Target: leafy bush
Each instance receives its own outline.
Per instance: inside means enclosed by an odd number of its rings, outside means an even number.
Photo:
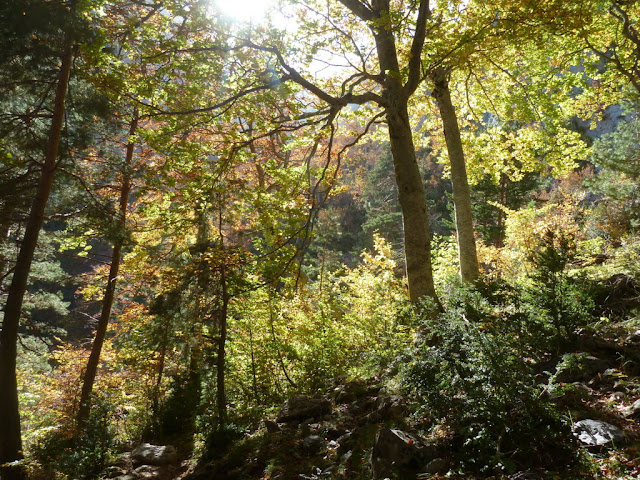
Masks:
[[[568,428],[540,387],[535,383],[531,365],[525,359],[515,335],[505,335],[493,325],[498,315],[491,304],[477,291],[462,288],[449,297],[446,312],[424,326],[430,331],[438,334],[438,343],[424,342],[416,347],[405,361],[404,375],[408,386],[422,405],[420,414],[445,422],[455,429],[460,447],[454,450],[465,457],[458,459],[466,467],[480,470],[511,471],[543,462],[550,466],[557,462],[565,462],[568,454],[567,447],[571,438]]]
[[[530,276],[534,283],[528,290],[527,299],[530,305],[546,316],[555,331],[558,338],[571,337],[578,326],[584,324],[591,319],[591,312],[594,306],[587,290],[587,283],[584,278],[576,276],[570,278],[567,268],[574,257],[576,252],[575,238],[571,235],[556,229],[548,229],[544,231],[537,247],[530,252],[530,261],[534,268]]]
[[[96,398],[84,431],[79,435],[75,435],[73,431],[62,427],[53,428],[45,431],[40,439],[36,441],[32,451],[33,460],[39,465],[35,477],[50,478],[59,478],[60,473],[68,478],[85,478],[97,475],[105,466],[114,444],[115,433],[112,427],[113,408],[105,399]]]

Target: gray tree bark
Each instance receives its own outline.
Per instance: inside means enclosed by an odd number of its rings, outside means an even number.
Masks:
[[[378,23],[371,27],[377,50],[380,71],[385,73],[382,95],[388,127],[396,181],[403,218],[403,228],[405,256],[410,300],[414,302],[424,297],[429,297],[439,304],[433,280],[430,246],[430,229],[423,180],[417,164],[413,134],[408,113],[408,102],[419,82],[419,57],[425,34],[424,25],[429,14],[427,0],[421,2],[412,51],[414,55],[409,62],[409,76],[405,84],[401,79],[399,60],[389,13],[389,0],[374,0],[372,4],[372,14]]]
[[[463,282],[472,282],[478,278],[479,270],[473,224],[470,191],[467,175],[463,148],[455,109],[452,103],[448,81],[448,75],[444,68],[440,67],[433,72],[433,80],[434,84],[433,95],[437,102],[444,130],[450,165],[455,211],[455,218],[459,253],[460,273]]]

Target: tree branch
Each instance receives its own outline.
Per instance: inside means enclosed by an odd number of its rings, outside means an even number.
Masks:
[[[408,97],[414,92],[420,83],[421,75],[421,55],[426,37],[426,29],[427,19],[430,18],[429,0],[420,0],[420,4],[418,12],[418,17],[416,21],[416,30],[414,35],[410,52],[408,66],[409,70],[407,82],[404,87],[405,93]]]
[[[377,18],[374,12],[371,10],[364,4],[358,0],[338,0],[343,5],[359,18],[365,21],[371,21]]]

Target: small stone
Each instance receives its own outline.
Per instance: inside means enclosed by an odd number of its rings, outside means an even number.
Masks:
[[[629,406],[624,408],[622,411],[623,416],[627,418],[634,419],[640,419],[640,399],[637,399],[633,404]]]
[[[626,342],[629,343],[640,343],[640,329],[638,329],[630,334],[626,339]]]
[[[444,474],[448,472],[449,468],[449,460],[442,458],[435,458],[428,463],[425,468],[425,473],[434,474]]]
[[[585,419],[575,423],[572,430],[574,435],[583,443],[589,446],[599,446],[620,444],[625,442],[626,438],[623,431],[619,428],[615,426],[599,420]]]
[[[126,471],[120,467],[115,465],[113,465],[108,467],[102,472],[101,476],[107,479],[112,479],[118,477],[120,477],[126,474]]]
[[[518,472],[507,477],[507,480],[542,480],[543,478],[537,473],[535,472],[526,471],[522,472]]]

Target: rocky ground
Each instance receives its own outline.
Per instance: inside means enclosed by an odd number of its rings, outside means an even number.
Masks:
[[[260,428],[247,434],[223,451],[213,452],[191,468],[187,459],[181,465],[174,447],[142,445],[105,472],[105,476],[122,480],[151,479],[217,480],[246,479],[399,479],[460,478],[557,479],[572,478],[572,472],[549,472],[543,463],[536,469],[514,473],[508,476],[456,473],[453,451],[455,433],[442,426],[431,429],[429,435],[419,435],[426,430],[419,420],[410,415],[411,407],[405,398],[387,390],[378,378],[339,381],[317,397],[298,395],[289,398],[275,419],[265,419]],[[585,337],[583,344],[590,350],[565,355],[541,367],[541,381],[554,381],[553,395],[559,407],[572,413],[574,438],[567,438],[592,464],[591,473],[583,470],[573,478],[640,478],[640,454],[638,449],[640,436],[640,378],[636,377],[617,350],[640,347],[640,330],[621,343]]]
[[[456,460],[464,456],[464,447],[454,431],[446,425],[437,425],[411,414],[417,410],[408,399],[393,391],[380,378],[358,379],[337,379],[317,396],[295,395],[289,398],[273,418],[265,418],[260,426],[229,442],[225,447],[212,448],[196,463],[187,458],[189,453],[169,446],[141,445],[105,471],[102,477],[120,480],[154,479],[161,480],[192,480],[395,479],[403,480],[447,478],[463,479],[500,478],[515,480],[590,478],[599,479],[640,479],[640,332],[638,319],[608,323],[580,332],[574,343],[575,351],[556,357],[536,366],[536,380],[553,400],[558,410],[570,414],[573,435],[567,432],[566,443],[580,453],[578,462],[562,471],[552,471],[544,458],[534,459],[534,468],[505,475],[492,472],[483,474],[462,472]],[[627,308],[630,302],[623,297],[603,299],[609,307]],[[637,303],[638,289],[634,287],[631,297]],[[613,291],[619,295],[622,289],[616,287]]]

